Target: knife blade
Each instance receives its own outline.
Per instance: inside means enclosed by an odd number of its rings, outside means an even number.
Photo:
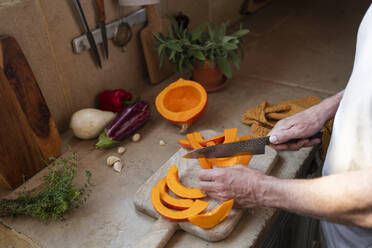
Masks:
[[[97,64],[101,69],[102,67],[102,66],[96,43],[92,34],[90,30],[84,14],[83,10],[81,6],[80,0],[72,0],[82,22],[88,40],[95,60]]]
[[[236,155],[250,155],[265,154],[265,146],[270,144],[269,136],[264,137],[252,139],[248,140],[215,145],[216,146],[209,146],[194,150],[184,155],[184,158],[190,158],[195,159],[203,157],[208,158],[217,158],[230,157]],[[310,139],[317,138],[321,139],[322,135],[322,131],[319,132],[308,138]],[[293,139],[286,142],[285,144],[294,143],[298,142],[301,139]]]
[[[98,11],[98,18],[99,22],[98,24],[100,28],[101,32],[104,49],[106,59],[108,59],[109,55],[108,50],[108,43],[106,26],[105,9],[104,4],[104,0],[96,0],[96,3]]]

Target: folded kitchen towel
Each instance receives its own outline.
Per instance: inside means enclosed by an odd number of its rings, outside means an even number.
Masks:
[[[272,104],[266,101],[263,102],[257,106],[247,110],[242,117],[242,122],[246,124],[251,126],[251,130],[250,135],[253,138],[263,137],[266,136],[278,121],[285,118],[302,111],[314,105],[318,104],[321,100],[321,98],[314,96],[310,96],[304,98],[292,100],[285,101],[278,104]],[[323,128],[322,147],[322,158],[324,159],[328,146],[333,122],[332,120],[327,122]]]

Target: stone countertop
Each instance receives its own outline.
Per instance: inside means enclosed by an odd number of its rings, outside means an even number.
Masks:
[[[136,211],[132,200],[137,189],[174,153],[179,149],[177,140],[183,137],[179,132],[178,128],[161,118],[157,113],[153,104],[155,95],[170,82],[176,79],[177,75],[160,85],[148,87],[140,96],[152,104],[152,116],[150,121],[138,131],[143,135],[140,142],[134,143],[127,139],[122,144],[128,149],[123,156],[124,168],[120,174],[115,172],[105,164],[107,156],[116,153],[116,149],[104,150],[98,150],[94,148],[95,140],[81,141],[73,137],[70,132],[63,134],[64,150],[69,145],[78,152],[78,163],[79,169],[76,180],[78,185],[84,182],[84,172],[87,168],[92,172],[94,186],[92,195],[82,207],[71,212],[67,215],[65,221],[45,224],[33,219],[24,217],[12,218],[5,218],[1,220],[5,225],[26,236],[40,247],[91,247],[135,247],[136,242],[144,235],[154,222],[152,218]],[[246,77],[242,74],[238,74],[229,83],[228,87],[220,92],[209,94],[208,107],[202,117],[191,127],[190,132],[208,129],[213,129],[221,134],[225,128],[238,127],[238,135],[247,135],[250,128],[241,123],[240,119],[245,110],[254,106],[265,100],[275,103],[289,99],[315,95],[322,97],[327,95],[318,92],[276,84],[258,79]],[[272,209],[249,209],[234,231],[226,240],[215,243],[209,243],[182,231],[176,233],[168,243],[167,247],[252,247],[257,241],[260,235],[273,219],[276,211]],[[294,152],[279,152],[280,159],[271,174],[283,178],[293,178],[312,157],[312,148],[307,148]],[[48,171],[45,169],[25,183],[28,189],[39,185],[43,177]],[[159,146],[159,140],[164,140],[168,145]]]

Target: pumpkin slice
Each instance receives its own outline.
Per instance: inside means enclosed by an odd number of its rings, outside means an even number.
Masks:
[[[156,98],[155,105],[160,115],[169,121],[181,127],[181,132],[186,132],[187,128],[196,120],[201,116],[205,109],[207,104],[207,94],[204,88],[199,83],[192,81],[188,80],[180,79],[172,83],[159,93]]]
[[[234,202],[233,198],[232,200],[226,201],[213,210],[207,213],[193,216],[188,218],[189,221],[195,225],[196,225],[202,228],[207,229],[212,228],[224,220],[229,214],[232,208]]]
[[[215,146],[217,144],[221,144],[224,140],[225,139],[224,135],[218,135],[214,137],[206,140],[203,139],[200,143],[200,144],[202,147],[209,146],[207,145],[211,142],[214,142]],[[193,148],[187,139],[181,139],[177,142],[184,148],[191,149]]]
[[[227,167],[233,166],[239,164],[241,164],[247,166],[249,163],[252,157],[252,155],[236,155],[236,156],[224,158],[218,158],[208,159],[210,166]],[[237,137],[237,128],[231,128],[233,129],[228,129],[224,130],[224,135],[225,137],[224,144],[227,143],[239,141],[248,140],[251,138],[248,136]]]
[[[178,168],[174,165],[172,165],[170,169],[168,171],[166,178],[166,183],[169,188],[173,193],[179,197],[183,198],[192,199],[197,199],[206,197],[206,196],[200,189],[196,188],[188,188],[181,184],[179,180],[178,173]]]
[[[209,162],[211,166],[215,165],[216,166],[223,167],[227,167],[232,166],[238,164],[238,156],[232,156],[234,157],[218,158],[208,159]],[[224,144],[233,142],[238,141],[237,134],[237,128],[233,128],[231,129],[225,129],[224,132],[225,139],[223,143],[225,143]]]
[[[224,143],[224,144],[238,141],[237,132],[237,128],[233,128],[229,129],[225,129],[224,132],[225,139],[223,143]]]
[[[192,147],[188,141],[187,139],[182,139],[178,140],[179,145],[181,145],[181,147],[188,149],[192,149]]]
[[[156,187],[159,189],[160,193],[160,197],[162,201],[165,205],[174,209],[182,210],[185,209],[189,208],[193,205],[194,201],[190,199],[181,199],[175,198],[169,195],[168,192],[166,182],[166,177],[163,177],[158,183]]]
[[[202,138],[200,133],[198,132],[193,132],[195,133],[188,134],[186,135],[189,142],[193,149],[197,149],[202,148],[202,145],[200,143],[200,137]],[[198,158],[199,162],[201,166],[201,168],[206,169],[211,169],[212,167],[212,166],[209,162],[207,158]]]
[[[250,136],[240,136],[242,137],[238,137],[238,141],[243,141],[251,139],[250,138]]]
[[[195,201],[191,207],[185,210],[180,211],[176,211],[168,208],[162,204],[160,193],[159,189],[156,187],[152,187],[151,197],[152,203],[154,208],[159,214],[168,219],[179,221],[185,220],[190,217],[198,214],[205,210],[208,207],[209,203],[205,201],[197,200]]]
[[[238,157],[237,164],[241,164],[243,165],[248,166],[249,163],[253,156],[254,155],[239,155]],[[238,141],[250,140],[250,136],[240,136],[242,137],[238,137]]]

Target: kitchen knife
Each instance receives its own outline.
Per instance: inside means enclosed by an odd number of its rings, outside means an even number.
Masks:
[[[269,136],[259,138],[242,141],[234,142],[212,146],[209,146],[194,150],[184,155],[184,158],[192,158],[194,159],[203,157],[208,158],[214,158],[229,157],[240,154],[244,155],[251,154],[249,155],[261,154],[265,154],[265,146],[270,144]],[[309,139],[320,138],[321,140],[322,135],[322,131],[319,132],[309,138]],[[284,144],[295,143],[301,139],[292,139]]]
[[[105,13],[104,0],[96,0],[96,3],[98,11],[99,26],[101,31],[103,44],[105,53],[106,59],[108,59],[108,43],[106,26],[105,19]]]
[[[98,52],[96,44],[93,36],[90,30],[87,22],[82,8],[80,2],[80,0],[72,0],[78,12],[84,27],[86,34],[88,40],[91,48],[91,50],[96,61],[96,62],[101,69],[102,67],[100,57]]]

